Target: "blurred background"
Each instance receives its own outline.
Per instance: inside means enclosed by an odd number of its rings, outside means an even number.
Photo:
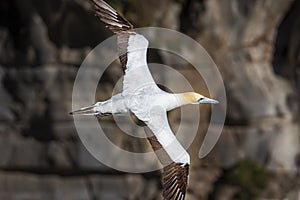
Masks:
[[[119,11],[137,27],[155,26],[169,28],[187,34],[204,46],[219,68],[225,83],[227,98],[227,114],[224,129],[220,139],[212,152],[205,158],[200,160],[197,155],[209,120],[209,107],[201,107],[201,120],[199,134],[189,149],[192,159],[187,200],[211,199],[225,200],[234,199],[300,199],[300,181],[299,177],[300,157],[299,105],[300,81],[300,0],[223,0],[166,0],[162,1],[140,0],[107,0],[107,2]],[[0,174],[0,200],[57,200],[148,199],[160,199],[161,192],[160,173],[131,174],[115,171],[96,161],[85,149],[78,138],[72,117],[68,115],[71,108],[73,84],[80,64],[91,49],[112,34],[94,16],[88,0],[0,0]],[[148,147],[146,141],[133,140],[116,127],[111,117],[100,123],[116,135],[111,138],[121,146],[138,152]],[[101,81],[102,88],[98,92],[99,100],[110,97],[115,83],[123,74],[116,61],[106,72]],[[173,66],[195,85],[198,79],[194,76],[193,67],[170,62],[160,52],[149,51],[149,60]],[[179,110],[175,110],[170,116],[170,123],[175,130],[180,119]],[[194,90],[205,94],[205,84]]]

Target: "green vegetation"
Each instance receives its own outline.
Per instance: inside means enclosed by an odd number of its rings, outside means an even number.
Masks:
[[[245,200],[252,199],[263,189],[267,186],[268,180],[268,176],[265,170],[265,169],[255,162],[251,160],[243,160],[239,162],[234,167],[225,174],[225,182],[240,187],[240,191],[235,198]]]
[[[180,3],[178,4],[183,5],[185,2],[185,0],[175,0],[175,2]]]

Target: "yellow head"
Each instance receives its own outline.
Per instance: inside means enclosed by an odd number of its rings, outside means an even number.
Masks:
[[[193,92],[186,92],[188,93],[184,93],[182,94],[183,100],[184,102],[188,104],[193,104],[208,103],[215,104],[219,103],[219,102],[213,99],[208,98],[200,94]]]

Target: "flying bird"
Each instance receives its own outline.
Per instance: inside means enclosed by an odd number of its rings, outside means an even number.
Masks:
[[[123,89],[121,93],[113,96],[108,100],[91,105],[72,112],[70,114],[92,115],[99,117],[115,114],[120,114],[133,113],[140,121],[144,122],[147,138],[152,147],[163,166],[163,174],[162,178],[163,192],[163,200],[183,200],[186,194],[190,161],[190,157],[187,152],[177,140],[169,125],[167,117],[167,112],[173,109],[184,105],[191,104],[211,103],[212,104],[218,103],[218,101],[208,98],[200,94],[192,92],[173,94],[162,90],[156,85],[148,68],[146,57],[148,45],[148,40],[142,35],[137,33],[134,29],[133,25],[108,4],[102,0],[91,0],[96,15],[111,31],[117,35],[117,41],[119,58],[124,72]]]

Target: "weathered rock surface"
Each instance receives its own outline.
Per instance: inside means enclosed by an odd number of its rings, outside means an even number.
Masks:
[[[241,197],[241,191],[249,191],[248,199],[299,199],[300,139],[299,121],[300,63],[300,25],[300,0],[270,0],[250,1],[228,0],[221,1],[213,0],[189,1],[168,0],[159,2],[148,1],[109,1],[138,27],[149,26],[158,26],[180,30],[192,37],[204,46],[222,73],[227,95],[227,115],[223,133],[214,151],[206,158],[199,161],[198,152],[206,130],[210,110],[203,106],[199,131],[190,148],[192,163],[189,189],[186,199],[232,199]],[[80,65],[91,49],[111,34],[93,15],[90,4],[84,0],[69,1],[65,0],[46,1],[24,0],[0,1],[0,181],[0,199],[15,200],[33,199],[37,200],[46,199],[94,200],[99,199],[160,199],[161,192],[160,177],[158,173],[142,174],[121,174],[98,162],[84,147],[76,133],[73,118],[68,114],[72,107],[72,97],[73,85]],[[142,128],[136,126],[127,118],[117,118],[115,124],[113,118],[107,118],[99,122],[112,142],[126,150],[137,152],[146,152],[151,150],[146,141],[128,136],[125,132],[134,132],[139,136],[143,136]],[[192,67],[184,60],[173,55],[157,51],[150,53],[149,60],[169,65],[188,79],[195,90],[204,94],[208,93],[205,85]],[[97,88],[96,100],[108,99],[114,91],[120,91],[120,79],[122,73],[116,61],[105,72]],[[268,175],[267,186],[260,186],[261,182],[245,184],[244,179],[225,181],[229,173],[241,170],[236,164],[242,161],[253,162],[253,166],[261,166],[259,173]],[[185,91],[179,80],[167,75],[171,72],[159,73],[154,66],[151,70],[159,83],[172,90]],[[90,65],[94,67],[88,73],[89,80],[98,81],[97,56],[92,54]],[[181,111],[177,110],[169,114],[170,123],[174,131],[178,130]],[[182,51],[193,57],[193,48],[184,46],[177,41],[172,41]],[[84,102],[94,102],[94,97],[81,95],[77,106],[84,106]],[[195,122],[191,114],[184,119],[184,126],[188,131]],[[137,164],[123,157],[115,160],[128,166]],[[242,174],[253,173],[253,168],[249,165]],[[143,160],[150,165],[157,165],[157,160]],[[197,111],[192,107],[186,107],[186,111],[191,113]],[[110,49],[98,53],[107,55]],[[195,55],[192,59],[198,60],[201,55]],[[88,83],[81,85],[83,91]],[[252,188],[261,188],[253,192]]]
[[[77,200],[100,199],[143,199],[149,200],[155,198],[157,193],[157,183],[153,184],[153,180],[146,183],[140,175],[113,175],[109,176],[105,175],[94,175],[84,176],[82,175],[66,177],[62,177],[54,175],[39,175],[28,173],[16,173],[6,172],[8,173],[1,172],[0,175],[1,180],[0,185],[0,198],[3,199],[15,200],[26,199],[34,199],[57,200],[64,199]],[[147,191],[149,187],[153,188]]]

